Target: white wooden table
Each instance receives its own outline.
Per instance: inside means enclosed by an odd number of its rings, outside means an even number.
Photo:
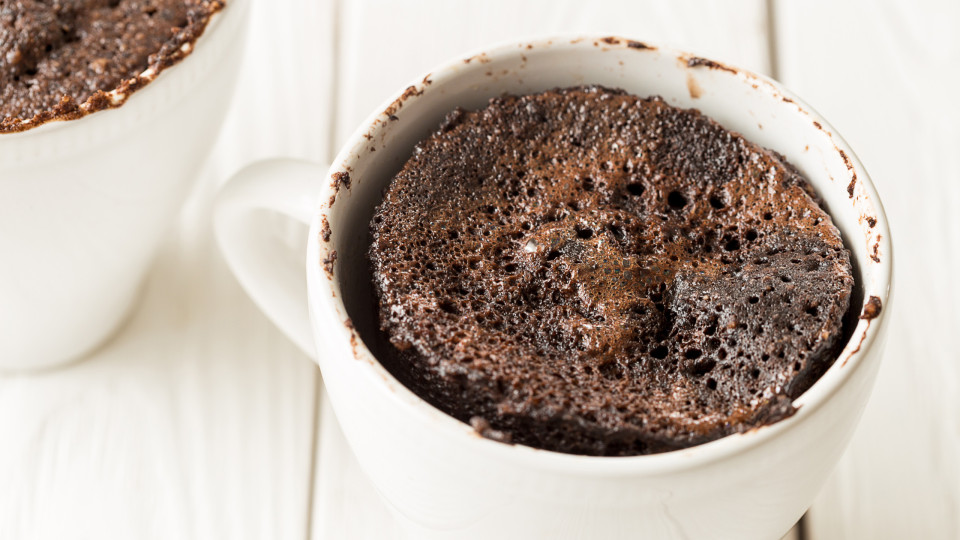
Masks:
[[[953,280],[960,263],[960,178],[960,110],[953,95],[960,86],[960,4],[946,0],[831,1],[517,0],[389,2],[385,0],[255,0],[249,53],[233,109],[213,157],[146,284],[138,309],[120,333],[91,357],[60,370],[0,378],[0,539],[69,538],[212,538],[391,539],[394,529],[384,506],[359,471],[324,400],[319,371],[256,310],[227,271],[211,239],[209,212],[213,192],[232,172],[255,159],[280,155],[327,161],[344,138],[389,94],[448,58],[494,42],[551,33],[599,32],[670,44],[777,77],[829,118],[857,151],[881,193],[894,229],[897,264],[895,312],[884,364],[873,398],[851,447],[793,537],[816,539],[960,539],[960,356],[953,342],[960,327],[960,289]]]

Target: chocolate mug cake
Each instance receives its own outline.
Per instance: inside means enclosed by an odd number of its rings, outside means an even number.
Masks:
[[[212,15],[224,7],[224,0],[76,0],[72,1],[0,0],[0,133],[22,131],[52,120],[74,119],[96,111],[120,106],[129,95],[151,81],[162,71],[190,54],[194,43],[204,31]]]
[[[637,455],[684,449],[793,415],[792,400],[809,388],[833,362],[843,341],[843,329],[854,283],[850,258],[838,232],[807,181],[782,156],[745,140],[696,111],[678,109],[655,97],[646,99],[594,85],[497,98],[481,111],[454,110],[435,133],[421,142],[388,187],[372,221],[369,254],[384,345],[380,361],[401,382],[436,407],[469,424],[486,437],[560,452],[593,455]]]

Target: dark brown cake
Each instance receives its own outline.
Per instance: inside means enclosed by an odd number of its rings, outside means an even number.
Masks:
[[[834,361],[853,287],[851,262],[838,232],[808,184],[781,156],[747,141],[694,110],[680,110],[657,98],[646,99],[595,86],[494,99],[483,111],[450,113],[438,132],[421,142],[389,187],[373,219],[370,257],[382,331],[390,342],[380,360],[401,381],[432,404],[492,438],[563,452],[596,455],[629,455],[661,452],[692,446],[792,415],[792,400],[808,388]]]
[[[119,105],[108,100],[104,93],[120,88],[132,91],[149,81],[138,77],[150,67],[155,74],[189,54],[189,47],[202,33],[211,15],[223,7],[223,0],[0,0],[0,133],[23,130],[53,119],[74,118],[98,110]]]

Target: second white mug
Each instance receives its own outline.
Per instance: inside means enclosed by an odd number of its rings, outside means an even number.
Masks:
[[[131,95],[121,107],[93,113],[79,119],[53,122],[19,133],[0,134],[0,366],[0,370],[22,370],[49,367],[78,358],[108,337],[122,322],[132,306],[165,232],[173,221],[214,142],[232,96],[243,49],[250,0],[231,0],[223,10],[213,16],[192,50],[182,61],[159,73],[155,80]]]

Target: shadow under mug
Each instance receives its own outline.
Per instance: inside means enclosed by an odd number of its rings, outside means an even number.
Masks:
[[[701,538],[769,539],[782,537],[809,506],[851,438],[875,379],[891,300],[892,254],[887,218],[869,177],[849,147],[817,113],[778,84],[764,77],[682,52],[616,37],[573,37],[507,44],[452,61],[421,78],[380,107],[349,139],[329,169],[315,164],[283,160],[260,163],[242,172],[219,194],[215,217],[216,232],[229,265],[254,300],[301,348],[316,355],[334,411],[360,464],[411,538],[548,538],[552,539]],[[368,224],[385,188],[410,155],[415,144],[436,129],[443,117],[457,106],[475,110],[502,93],[520,94],[585,84],[619,87],[640,96],[659,95],[675,106],[697,108],[727,128],[785,155],[817,189],[849,247],[857,271],[853,310],[883,306],[856,321],[849,341],[829,371],[795,402],[799,411],[786,420],[696,447],[662,454],[630,457],[596,457],[568,455],[490,441],[477,436],[470,427],[438,411],[401,385],[378,363],[372,350],[376,322],[367,260]],[[279,212],[309,225],[304,271],[304,253],[292,254],[271,232],[266,215]]]
[[[120,108],[101,111],[73,120],[53,122],[23,132],[0,135],[0,271],[0,370],[21,370],[47,367],[73,360],[101,343],[122,323],[135,301],[142,282],[167,229],[176,216],[216,138],[235,87],[247,25],[249,0],[231,0],[223,10],[212,17],[190,54],[130,96]]]

